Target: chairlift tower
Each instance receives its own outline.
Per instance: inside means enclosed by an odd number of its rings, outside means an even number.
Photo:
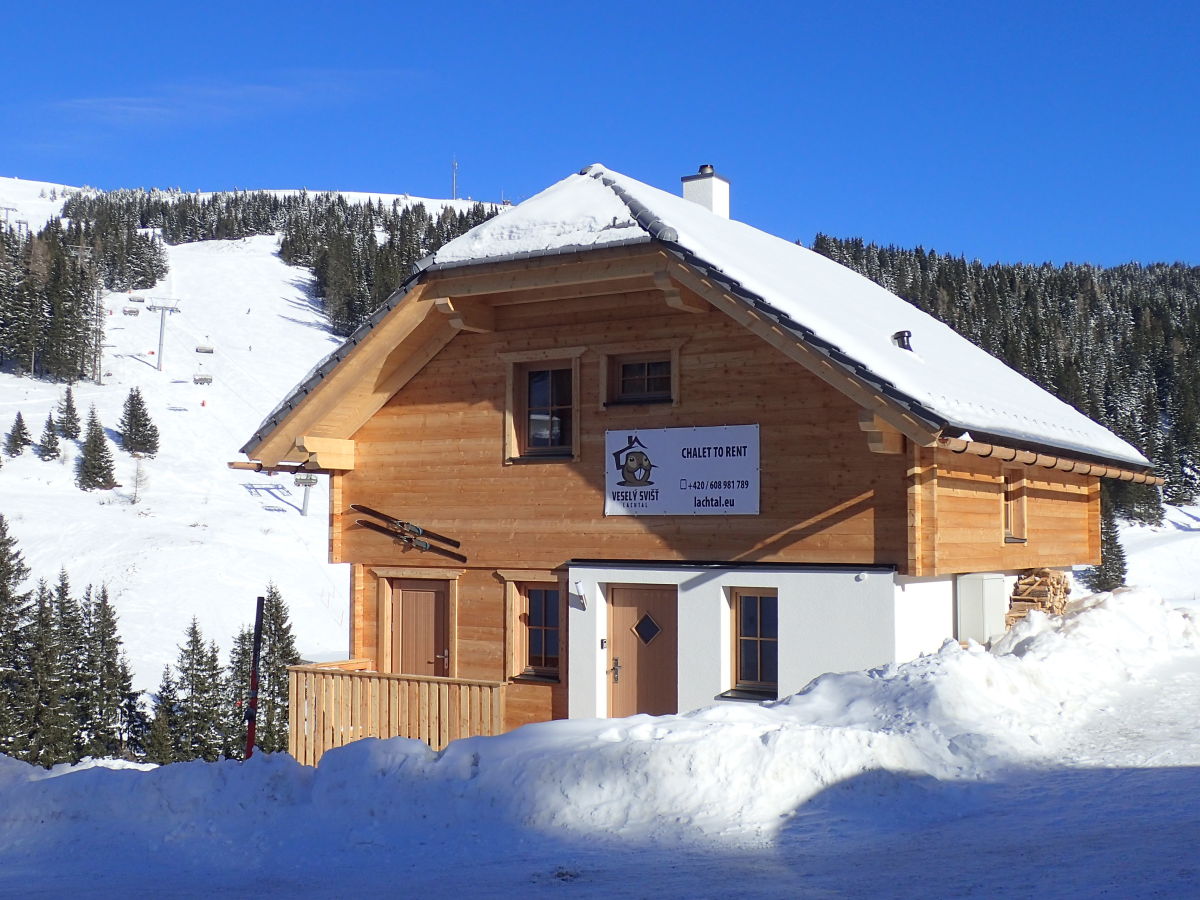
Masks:
[[[315,474],[309,473],[297,473],[294,478],[294,485],[300,487],[304,487],[301,515],[306,517],[308,512],[310,494],[311,488],[318,483],[318,478]]]
[[[157,355],[157,371],[163,371],[163,355],[166,319],[168,315],[181,312],[178,300],[170,298],[147,297],[147,311],[160,311],[160,328]]]

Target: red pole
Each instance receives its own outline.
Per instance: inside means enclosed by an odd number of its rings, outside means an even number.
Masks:
[[[248,759],[252,756],[255,740],[258,698],[260,653],[261,649],[264,605],[264,596],[257,597],[250,681],[249,701],[246,712],[247,730],[246,745],[243,759]]]

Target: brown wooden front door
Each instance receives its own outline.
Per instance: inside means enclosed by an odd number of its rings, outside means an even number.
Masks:
[[[401,674],[418,675],[450,676],[450,659],[448,587],[445,582],[404,580],[397,583],[393,591],[393,605],[392,658]]]
[[[659,715],[677,712],[677,589],[673,587],[630,587],[609,589],[609,638],[608,649],[609,715],[619,717],[640,713]]]

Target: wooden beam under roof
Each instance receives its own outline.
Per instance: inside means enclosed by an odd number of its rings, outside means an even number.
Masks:
[[[433,301],[437,310],[446,317],[450,325],[457,330],[478,333],[487,333],[495,330],[495,316],[493,308],[477,299],[456,299],[448,297],[440,297]]]
[[[456,298],[582,284],[592,284],[647,275],[666,268],[668,259],[663,251],[646,245],[608,250],[602,249],[463,266],[427,273],[426,283],[437,285],[436,291],[439,295]]]

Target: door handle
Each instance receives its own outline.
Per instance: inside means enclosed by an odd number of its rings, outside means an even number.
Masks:
[[[612,667],[610,671],[612,674],[612,683],[615,684],[619,683],[620,671],[622,667],[619,660],[619,657],[614,657]]]

